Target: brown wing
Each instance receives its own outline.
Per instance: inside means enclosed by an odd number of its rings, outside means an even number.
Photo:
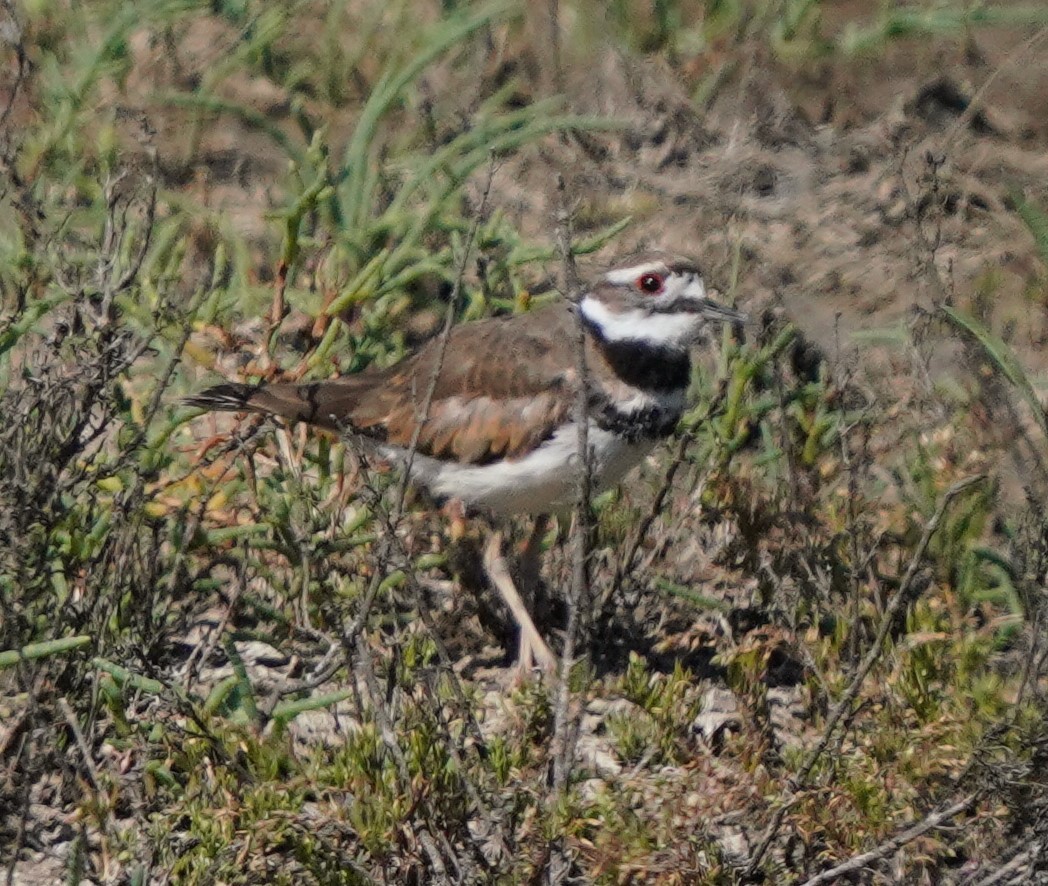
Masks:
[[[574,389],[571,353],[571,317],[564,305],[556,305],[529,314],[466,324],[453,328],[439,373],[427,419],[420,434],[418,450],[424,454],[469,463],[481,464],[500,457],[515,457],[525,454],[551,435],[571,410]],[[377,430],[389,442],[407,447],[411,441],[440,352],[440,339],[430,342],[418,355],[387,370],[387,378],[351,411],[351,424],[363,431]]]
[[[550,436],[571,411],[575,374],[573,350],[574,321],[565,305],[558,304],[528,314],[463,324],[452,329],[428,414],[419,437],[418,453],[474,464],[523,455]],[[275,384],[254,388],[241,385],[220,385],[186,402],[209,408],[259,411],[338,430],[349,429],[395,445],[408,446],[423,412],[424,400],[440,355],[440,339],[432,341],[416,354],[387,369],[308,384]]]

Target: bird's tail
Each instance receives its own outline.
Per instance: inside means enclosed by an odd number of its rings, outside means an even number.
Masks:
[[[243,411],[280,417],[293,421],[301,421],[334,430],[343,430],[354,424],[354,413],[362,385],[360,376],[350,376],[341,379],[318,382],[299,383],[276,383],[256,385],[225,383],[207,389],[201,393],[183,400],[183,404],[208,410]]]
[[[233,383],[224,383],[207,389],[200,393],[182,400],[182,404],[187,406],[216,411],[248,411],[267,412],[270,411],[252,403],[253,398],[262,391],[260,387],[245,384]]]

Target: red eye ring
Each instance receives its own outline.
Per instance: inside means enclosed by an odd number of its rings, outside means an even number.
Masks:
[[[637,289],[648,294],[657,294],[662,291],[664,284],[664,278],[660,275],[656,273],[645,273],[640,276],[636,282]]]

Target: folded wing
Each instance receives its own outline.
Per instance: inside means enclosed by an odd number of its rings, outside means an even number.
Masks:
[[[435,339],[416,354],[387,369],[311,383],[261,385],[221,384],[185,401],[189,405],[210,409],[257,412],[304,422],[332,430],[355,433],[395,446],[409,447],[417,425],[422,424],[416,451],[424,455],[469,464],[484,464],[501,457],[521,457],[547,439],[570,414],[575,390],[575,373],[562,368],[575,365],[570,353],[574,322],[566,308],[558,304],[529,315],[464,324],[453,329],[441,362],[440,341]],[[439,372],[427,415],[425,399],[439,362]]]

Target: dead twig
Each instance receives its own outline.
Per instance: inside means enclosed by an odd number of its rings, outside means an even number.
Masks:
[[[385,513],[375,514],[382,527],[376,558],[377,563],[359,610],[341,638],[346,660],[357,662],[371,696],[373,712],[380,729],[384,743],[396,764],[404,791],[411,791],[410,774],[377,685],[368,645],[363,630],[383,580],[393,564],[402,569],[409,587],[413,592],[420,617],[437,649],[438,656],[478,749],[484,749],[486,742],[452,666],[452,662],[426,604],[421,586],[411,567],[411,559],[398,532],[404,514],[407,489],[421,434],[428,418],[439,380],[462,289],[470,254],[486,210],[497,166],[492,156],[478,208],[464,242],[438,343],[436,360],[416,412],[415,425],[391,506]],[[485,820],[504,857],[511,857],[501,821],[482,800],[474,785],[468,784],[465,789],[480,816]],[[441,854],[432,834],[423,828],[419,830],[419,838],[437,876],[450,880],[448,873],[443,867]],[[448,735],[449,753],[457,757],[458,750],[449,730]],[[450,847],[445,846],[456,868],[461,866]],[[420,798],[419,803],[427,815],[428,800]],[[361,452],[363,465],[367,460]]]
[[[969,124],[982,105],[982,100],[993,83],[1004,70],[1015,64],[1048,37],[1048,26],[1043,26],[1026,41],[1015,49],[993,70],[968,102],[967,106],[943,137],[940,150],[944,152],[950,147],[960,130]]]
[[[589,601],[590,589],[589,567],[591,466],[588,433],[588,403],[590,386],[585,351],[585,331],[580,313],[576,312],[576,337],[574,341],[578,387],[573,413],[577,431],[577,485],[572,533],[573,573],[568,598],[568,613],[555,710],[553,745],[553,798],[559,797],[565,789],[574,753],[576,730],[569,715],[570,695],[569,680],[579,638],[581,621]],[[582,296],[582,288],[572,249],[572,220],[563,177],[557,176],[559,202],[557,214],[556,239],[562,263],[567,298],[577,306]]]
[[[845,875],[859,871],[875,863],[891,857],[903,847],[928,831],[941,826],[948,820],[972,807],[977,799],[977,794],[971,794],[956,803],[928,815],[921,821],[869,851],[856,856],[806,881],[804,886],[815,886],[836,882]]]
[[[649,509],[632,534],[626,546],[625,554],[619,559],[611,581],[601,597],[599,610],[602,618],[608,617],[611,604],[626,578],[633,570],[636,558],[645,539],[653,524],[663,512],[665,501],[673,487],[676,474],[687,459],[687,451],[696,438],[696,429],[708,421],[711,409],[707,409],[706,413],[694,426],[683,433],[679,439],[677,448]]]
[[[58,698],[59,708],[73,736],[75,744],[80,752],[89,781],[97,796],[103,795],[100,777],[94,761],[92,752],[77,719],[76,714],[65,697]]]
[[[983,879],[979,880],[975,886],[1001,886],[999,884],[1027,882],[1026,878],[1030,872],[1024,869],[1033,863],[1041,853],[1043,842],[1037,841],[1028,848],[1019,852],[1008,862]]]
[[[480,202],[464,243],[452,290],[450,294],[438,345],[437,356],[424,396],[416,415],[416,420],[402,474],[397,488],[394,507],[396,513],[401,514],[412,467],[423,428],[428,419],[436,389],[445,359],[447,347],[454,321],[456,309],[460,298],[468,260],[488,203],[495,173],[497,169],[494,154],[490,155],[486,179]]]
[[[438,344],[437,357],[422,400],[416,413],[416,421],[388,517],[389,531],[381,538],[377,558],[380,567],[373,574],[358,613],[343,635],[347,650],[351,648],[353,638],[362,630],[384,577],[382,566],[391,557],[394,538],[401,519],[412,467],[423,428],[428,419],[454,321],[455,312],[459,301],[468,260],[489,197],[496,168],[495,160],[493,156],[489,162],[487,177],[479,208],[467,234],[456,272],[455,281],[450,295]]]

